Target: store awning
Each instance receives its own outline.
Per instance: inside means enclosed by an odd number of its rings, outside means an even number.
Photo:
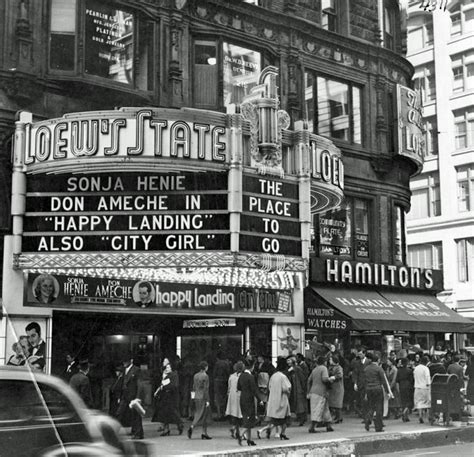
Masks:
[[[446,306],[435,297],[428,294],[413,294],[402,292],[389,292],[373,290],[319,287],[315,286],[311,289],[316,295],[324,300],[338,311],[352,319],[350,329],[357,330],[404,331],[451,332],[462,333],[474,332],[474,324],[469,320],[458,314]]]

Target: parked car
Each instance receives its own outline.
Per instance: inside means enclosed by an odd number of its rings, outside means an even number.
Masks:
[[[26,367],[1,366],[0,371],[0,456],[5,457],[117,457],[147,455],[145,443],[140,443],[140,452],[138,453],[133,442],[122,438],[120,434],[120,425],[116,420],[97,411],[88,409],[77,393],[60,379],[49,375],[32,371]]]

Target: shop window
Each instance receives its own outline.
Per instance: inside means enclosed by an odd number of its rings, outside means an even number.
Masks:
[[[411,209],[407,216],[409,221],[424,218],[433,217],[441,215],[439,175],[437,172],[413,179],[411,185],[412,190],[411,203]]]
[[[430,243],[408,246],[408,266],[427,269],[443,269],[443,264],[442,245],[440,241],[435,243]]]
[[[434,101],[436,97],[436,93],[435,78],[434,69],[431,65],[427,67],[419,68],[415,70],[414,79],[413,77],[414,84],[414,88],[420,92],[421,96],[423,102],[429,102]]]
[[[339,81],[315,75],[311,72],[305,72],[305,98],[306,114],[308,121],[310,130],[320,135],[353,143],[362,144],[361,134],[362,129],[361,122],[361,89],[357,86],[348,82]]]
[[[437,122],[436,117],[425,118],[425,155],[429,157],[430,156],[434,156],[438,155],[438,135]]]
[[[330,31],[337,31],[337,19],[336,0],[321,0],[321,25],[323,29]]]
[[[262,67],[262,56],[259,52],[233,44],[211,40],[195,40],[194,45],[194,105],[199,108],[213,109],[231,104],[240,104],[243,99],[258,82]],[[220,77],[224,83],[219,84]]]
[[[453,85],[453,93],[459,93],[474,88],[474,51],[469,51],[471,52],[467,52],[453,56],[452,57]]]
[[[468,238],[464,239],[456,240],[457,250],[458,276],[458,280],[461,282],[472,282],[474,277],[474,238]]]
[[[137,89],[148,90],[152,89],[153,23],[145,21],[138,21],[137,15],[130,10],[115,7],[96,0],[73,0],[66,2],[59,0],[52,0],[51,5],[49,66],[52,73],[78,74],[87,77],[98,77]],[[76,42],[79,38],[83,44],[79,51]],[[76,27],[79,20],[84,26],[80,28]]]
[[[454,112],[455,140],[455,150],[463,149],[474,146],[474,108],[463,110],[458,110]]]
[[[474,164],[468,165],[456,168],[457,181],[458,197],[458,211],[461,212],[470,211],[474,210]]]
[[[458,1],[450,10],[451,28],[451,36],[454,37],[469,33],[474,31],[474,5],[471,0]]]
[[[314,225],[316,252],[321,256],[336,256],[345,258],[370,259],[370,235],[369,231],[370,223],[370,201],[363,199],[347,197],[345,201],[339,209],[332,210],[321,215],[315,216]]]
[[[396,213],[395,236],[395,252],[394,256],[397,263],[405,263],[406,251],[406,232],[405,215],[405,211],[402,206],[396,205],[395,208]]]

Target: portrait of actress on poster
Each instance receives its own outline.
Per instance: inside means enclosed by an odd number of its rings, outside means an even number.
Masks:
[[[59,293],[59,284],[55,277],[49,274],[40,274],[33,282],[33,294],[37,301],[44,304],[50,303],[54,302],[57,297]]]

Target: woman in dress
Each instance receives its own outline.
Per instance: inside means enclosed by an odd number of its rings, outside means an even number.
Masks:
[[[340,364],[339,357],[332,353],[329,358],[329,365],[328,374],[330,378],[334,378],[328,393],[329,394],[328,401],[330,410],[332,414],[334,423],[338,424],[342,422],[342,411],[344,395],[344,383],[343,385],[344,376],[343,369]]]
[[[281,427],[280,440],[286,440],[290,439],[286,435],[286,428],[291,416],[289,396],[291,391],[292,386],[290,381],[285,373],[287,369],[287,361],[281,357],[277,360],[277,371],[270,377],[269,386],[269,395],[267,405],[267,416],[270,423],[256,433],[261,439],[261,433],[266,432],[266,437],[270,438],[272,427]]]
[[[200,371],[194,375],[193,382],[194,401],[195,405],[194,419],[187,432],[188,438],[192,438],[193,429],[197,426],[202,425],[202,430],[201,439],[206,440],[212,439],[207,432],[208,423],[210,412],[209,380],[207,373],[208,365],[207,361],[201,361],[199,365]]]
[[[398,370],[396,380],[398,384],[399,388],[400,400],[400,404],[402,411],[402,421],[407,423],[410,419],[408,417],[413,407],[414,384],[413,371],[408,365],[408,359],[403,357],[400,361],[401,365]]]
[[[389,385],[393,395],[393,397],[389,399],[388,404],[388,412],[387,417],[390,417],[393,412],[394,419],[399,419],[400,415],[400,397],[399,386],[397,380],[398,369],[396,366],[396,360],[389,358],[388,357],[386,367],[386,374]]]
[[[311,426],[309,430],[310,433],[316,433],[315,427],[326,427],[326,431],[330,432],[334,431],[330,424],[332,420],[328,402],[328,384],[336,378],[329,378],[328,370],[325,365],[326,359],[322,356],[318,356],[316,360],[316,366],[311,373],[308,379],[308,394],[310,401]]]
[[[23,366],[26,364],[27,358],[23,350],[23,348],[20,342],[20,341],[13,343],[12,347],[13,355],[11,355],[7,362],[7,365],[19,366]]]
[[[239,361],[233,365],[234,372],[229,376],[228,383],[227,402],[225,415],[229,417],[232,427],[230,430],[232,438],[240,439],[240,427],[242,423],[242,415],[240,405],[240,391],[237,390],[237,384],[240,376],[244,369],[244,365],[243,362]]]
[[[240,400],[240,404],[242,415],[242,421],[248,445],[253,446],[257,444],[251,439],[251,429],[255,426],[257,421],[256,414],[256,404],[255,399],[260,400],[259,396],[260,394],[257,387],[254,375],[252,373],[255,363],[254,359],[251,357],[246,357],[244,362],[245,368],[244,372],[239,377],[237,385],[237,390],[241,392]],[[241,439],[239,439],[239,444],[241,444]]]
[[[161,436],[169,436],[170,432],[169,423],[176,423],[180,435],[182,434],[184,427],[179,412],[179,381],[177,373],[172,370],[172,365],[168,362],[164,367],[161,383],[155,392],[154,395],[155,410],[152,418],[152,422],[158,422],[163,423],[163,428]]]

